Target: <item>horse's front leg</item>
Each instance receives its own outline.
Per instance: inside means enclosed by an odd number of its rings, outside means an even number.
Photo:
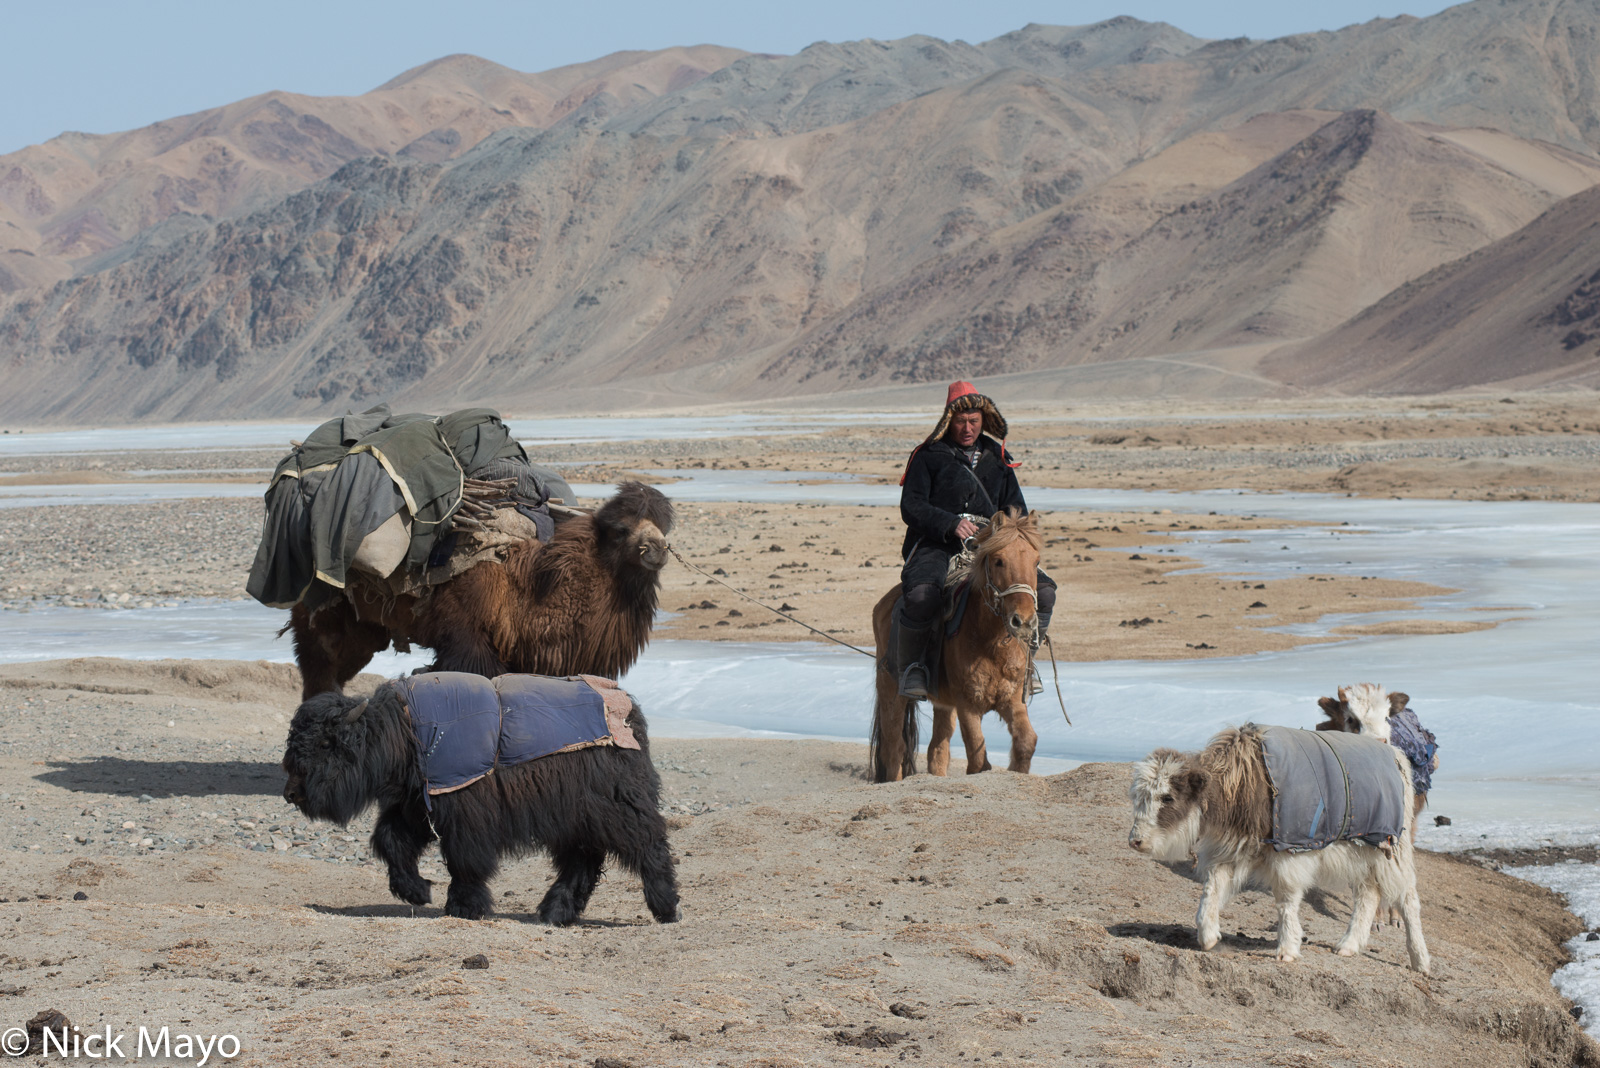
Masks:
[[[928,774],[942,776],[948,775],[950,759],[950,741],[955,729],[956,712],[952,707],[935,703],[932,712],[932,726],[927,754]]]
[[[967,773],[972,774],[992,770],[987,755],[981,721],[986,709],[962,706],[956,712],[967,755]]]
[[[1019,689],[1008,702],[1001,702],[996,709],[1007,724],[1012,740],[1009,765],[1009,771],[1025,774],[1030,773],[1031,763],[1037,745],[1037,733],[1032,726],[1023,691]]]

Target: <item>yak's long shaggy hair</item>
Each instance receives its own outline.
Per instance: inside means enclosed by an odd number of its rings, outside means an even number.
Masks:
[[[564,519],[547,545],[529,541],[513,547],[503,564],[479,565],[439,588],[419,621],[417,639],[437,652],[430,670],[470,672],[492,677],[509,672],[553,675],[592,674],[615,679],[632,667],[649,641],[659,597],[659,572],[668,559],[668,540],[674,518],[671,502],[656,488],[634,481],[621,483],[618,493],[593,515]]]
[[[497,872],[501,858],[546,849],[557,867],[557,878],[536,910],[540,921],[562,927],[582,914],[609,854],[640,876],[650,913],[661,923],[677,920],[679,898],[665,822],[658,810],[659,778],[651,762],[644,716],[636,703],[627,720],[642,748],[594,746],[503,768],[459,790],[432,796],[431,827],[413,732],[401,698],[391,686],[383,686],[368,700],[325,692],[302,703],[292,722],[282,766],[288,775],[283,796],[309,817],[345,825],[373,804],[381,810],[371,840],[373,852],[388,866],[391,893],[414,906],[431,902],[431,885],[419,875],[417,859],[436,834],[451,879],[444,912],[452,916],[481,920],[493,911],[488,882]]]

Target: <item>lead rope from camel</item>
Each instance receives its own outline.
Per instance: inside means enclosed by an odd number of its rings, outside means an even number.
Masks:
[[[876,661],[876,654],[839,639],[817,628],[798,620],[779,609],[767,604],[706,572],[686,559],[669,545],[668,550],[680,563],[711,581],[728,589],[743,598],[830,641],[860,653]]]
[[[877,658],[875,654],[846,642],[793,617],[782,611],[767,604],[706,572],[686,559],[669,545],[668,550],[680,563],[713,582],[728,589],[748,601],[766,609],[830,641],[867,656],[876,662]],[[1054,685],[1063,715],[1069,726],[1073,725],[1066,708],[1059,682],[1059,673],[1052,640],[1047,632],[1042,638],[1049,649]],[[1032,669],[1035,649],[1029,648],[1029,668]]]

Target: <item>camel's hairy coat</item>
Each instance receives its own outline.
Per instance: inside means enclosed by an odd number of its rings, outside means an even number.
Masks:
[[[313,613],[297,605],[289,619],[303,680],[303,697],[339,689],[392,640],[412,642],[435,650],[430,670],[471,672],[491,677],[509,672],[557,675],[588,674],[616,678],[632,666],[648,643],[658,603],[659,573],[669,557],[667,538],[674,520],[671,502],[655,488],[631,481],[620,484],[617,494],[594,514],[564,518],[547,545],[532,540],[511,546],[503,562],[484,562],[437,588],[428,599],[367,597],[358,586]]]

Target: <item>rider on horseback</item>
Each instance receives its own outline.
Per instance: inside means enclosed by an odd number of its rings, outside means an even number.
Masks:
[[[902,478],[901,515],[908,528],[902,550],[904,564],[901,577],[903,602],[896,659],[903,667],[898,691],[902,696],[926,700],[932,687],[925,656],[930,636],[942,617],[945,578],[950,559],[980,529],[970,516],[989,517],[1012,506],[1025,515],[1027,508],[1004,442],[1008,425],[991,399],[978,393],[973,383],[960,381],[950,384],[945,409],[933,433],[912,452]],[[1043,638],[1055,601],[1056,585],[1041,569],[1038,574],[1037,605],[1038,633]]]

